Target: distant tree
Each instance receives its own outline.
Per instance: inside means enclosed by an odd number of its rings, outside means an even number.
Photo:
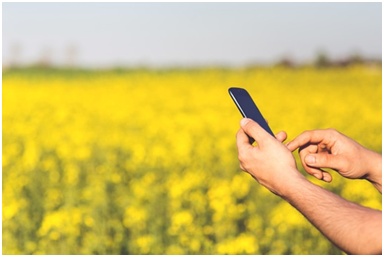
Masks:
[[[276,64],[276,66],[291,68],[295,66],[295,64],[293,60],[289,57],[284,57],[280,59]]]
[[[360,64],[364,63],[364,59],[359,53],[355,53],[351,55],[349,59],[349,63],[352,64]]]
[[[315,59],[314,65],[319,68],[322,68],[327,67],[331,65],[331,63],[330,59],[329,59],[327,54],[323,51],[319,51]]]

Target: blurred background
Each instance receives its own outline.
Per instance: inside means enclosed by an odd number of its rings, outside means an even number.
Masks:
[[[273,64],[283,60],[301,64],[312,62],[324,55],[334,61],[346,61],[353,57],[379,61],[381,57],[381,3],[112,3],[3,3],[3,65],[7,67],[18,65],[22,66],[36,64],[58,66],[75,66],[91,68],[100,67],[126,67],[145,66],[149,67],[212,66],[246,66],[254,64]]]
[[[232,86],[246,87],[275,132],[286,130],[289,141],[304,130],[333,127],[371,149],[382,153],[382,3],[123,3],[2,3],[2,93],[3,97],[2,174],[2,250],[4,254],[341,254],[339,250],[330,243],[292,207],[262,187],[248,175],[240,171],[237,158],[235,135],[241,117],[226,90]],[[381,195],[366,181],[348,181],[334,173],[334,182],[327,184],[307,176],[309,180],[334,192],[349,200],[381,210]],[[297,153],[294,153],[299,169],[303,172]]]

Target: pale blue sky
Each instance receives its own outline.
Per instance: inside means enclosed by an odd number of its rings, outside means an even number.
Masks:
[[[255,62],[273,63],[283,57],[289,57],[296,61],[303,62],[313,60],[316,53],[320,50],[326,51],[332,58],[344,58],[354,53],[359,53],[368,57],[381,57],[382,45],[382,7],[380,2],[374,3],[3,3],[3,63],[7,64],[14,57],[25,63],[36,62],[46,50],[52,62],[59,65],[67,61],[66,52],[70,44],[76,46],[75,62],[79,65],[92,67],[116,65],[146,65],[150,66],[195,65],[213,65],[218,64],[240,66]],[[21,48],[16,55],[13,49],[16,44]]]

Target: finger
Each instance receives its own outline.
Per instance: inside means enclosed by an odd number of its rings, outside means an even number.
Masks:
[[[347,164],[344,159],[339,157],[338,155],[334,155],[326,153],[321,152],[319,153],[312,153],[306,156],[305,157],[304,162],[305,160],[306,165],[313,167],[322,168],[329,168],[333,169],[337,171],[346,166]]]
[[[284,131],[280,131],[282,132],[277,133],[275,136],[278,141],[283,142],[286,140],[287,136],[286,132]]]
[[[309,143],[314,144],[320,143],[326,136],[327,131],[323,130],[315,130],[311,131],[306,131],[301,134],[287,144],[287,148],[291,151],[293,151],[299,148],[300,147],[304,146]]]
[[[328,183],[332,181],[332,179],[333,179],[331,174],[325,171],[323,171],[323,181],[328,182]]]
[[[261,146],[267,138],[271,137],[268,132],[267,132],[257,123],[251,119],[247,118],[243,118],[240,123],[241,127],[247,135],[251,136],[257,143],[257,144]]]
[[[240,147],[238,146],[249,145],[250,145],[247,134],[246,134],[242,128],[240,128],[237,133],[236,136],[236,140],[238,148]]]
[[[249,150],[253,149],[253,147],[249,142],[248,136],[244,131],[242,128],[240,128],[236,135],[236,141],[238,156],[239,162],[240,160],[240,165],[244,160],[248,158],[249,154]],[[244,166],[242,166],[242,170],[245,170]]]
[[[322,180],[329,183],[333,180],[332,175],[320,168],[331,168],[337,170],[337,168],[333,167],[328,167],[334,165],[329,165],[327,164],[334,162],[332,161],[329,162],[330,159],[334,159],[334,156],[329,154],[321,153],[317,153],[319,154],[310,154],[306,156],[305,156],[304,160],[306,164],[307,169],[312,171],[313,172],[314,170],[318,170],[322,172]]]
[[[327,144],[323,143],[319,143],[318,146],[318,151],[316,152],[321,153],[331,153],[329,148],[328,148]]]
[[[331,174],[326,171],[325,171],[320,168],[315,168],[307,167],[306,170],[308,173],[309,174],[320,180],[330,183],[332,180],[333,179]]]
[[[300,148],[299,153],[302,165],[303,165],[303,167],[307,173],[315,177],[320,180],[324,179],[323,178],[323,170],[317,167],[313,167],[307,164],[305,160],[306,156],[316,153],[318,150],[318,149],[317,145],[308,145],[303,148]]]

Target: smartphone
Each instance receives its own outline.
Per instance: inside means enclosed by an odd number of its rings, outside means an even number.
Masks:
[[[249,118],[253,120],[259,124],[262,128],[274,137],[275,137],[274,134],[270,128],[248,92],[244,89],[242,88],[232,87],[227,90],[243,117]],[[250,138],[251,145],[254,141],[254,139]]]

